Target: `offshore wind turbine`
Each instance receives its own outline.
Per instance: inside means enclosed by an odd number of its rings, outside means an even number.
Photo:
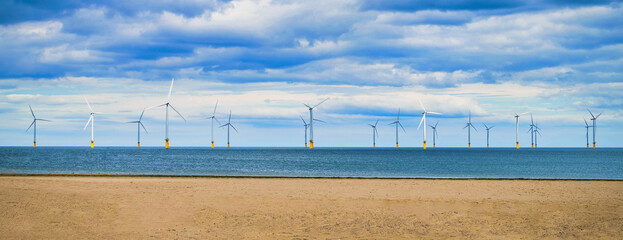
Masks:
[[[535,136],[534,138],[535,125],[534,123],[532,114],[530,112],[531,122],[530,129],[527,131],[531,133],[531,148],[535,148],[535,144],[534,142]]]
[[[229,118],[227,123],[220,126],[220,127],[224,127],[227,126],[227,148],[230,148],[230,143],[229,139],[230,135],[230,127],[232,128],[238,133],[237,129],[231,124],[231,109],[230,111]]]
[[[398,135],[398,127],[399,125],[406,134],[406,132],[404,128],[401,124],[399,120],[400,112],[400,108],[398,109],[397,120],[387,125],[391,125],[394,124],[396,125],[396,148],[400,147],[399,146]]]
[[[145,131],[147,134],[148,132],[144,126],[142,122],[142,118],[144,114],[145,111],[144,108],[138,120],[136,121],[131,121],[126,123],[135,123],[137,124],[138,136],[138,148],[140,148],[140,138],[141,126]]]
[[[310,145],[310,149],[312,149],[314,148],[313,135],[313,124],[314,120],[319,121],[313,118],[313,109],[315,108],[329,99],[328,97],[312,107],[310,105],[306,104],[303,104],[309,109],[310,115],[309,129],[310,133],[310,141],[309,139]]]
[[[436,144],[436,137],[438,137],[437,130],[438,120],[435,125],[428,125],[432,128],[433,132],[433,148],[435,148]]]
[[[593,124],[592,123],[593,133],[593,149],[597,148],[596,147],[595,132],[596,134],[596,122],[597,118],[602,114],[600,113],[596,116],[595,117],[589,109],[587,109],[589,112],[591,116],[590,120],[591,120]]]
[[[487,148],[489,148],[489,130],[493,128],[494,126],[489,127],[485,124],[483,122],[484,127],[485,126],[487,133],[486,135],[487,139]]]
[[[591,127],[593,126],[591,126],[587,123],[586,119],[584,119],[586,131],[586,146],[588,150],[589,146],[589,128]]]
[[[534,148],[538,148],[538,139],[537,134],[540,135],[541,135],[540,132],[540,127],[539,129],[538,124],[537,122],[534,126],[534,138],[535,142],[533,143],[535,143]]]
[[[473,125],[471,122],[471,111],[469,114],[469,120],[467,124],[466,122],[466,126],[463,129],[467,128],[468,130],[468,148],[471,148],[471,128],[473,128],[476,132],[477,130]]]
[[[376,137],[378,134],[377,125],[379,121],[378,119],[374,125],[370,124],[367,124],[372,127],[373,131],[373,148],[375,148],[376,138]]]
[[[27,128],[26,132],[32,127],[34,126],[33,130],[34,136],[33,144],[33,148],[36,148],[36,133],[37,121],[47,121],[49,122],[51,120],[41,119],[36,118],[36,117],[33,111],[31,106],[29,105],[30,110],[33,117],[33,120],[29,127]]]
[[[169,107],[173,110],[186,122],[186,120],[170,103],[171,96],[174,80],[172,77],[170,88],[167,99],[163,104],[158,105],[147,108],[148,109],[150,109],[164,106],[166,110],[165,121],[165,148],[169,150]]]
[[[217,100],[214,108],[212,116],[205,118],[211,120],[211,148],[214,148],[214,120],[215,122],[215,119],[219,125],[221,123],[217,120],[215,116],[216,108],[217,110],[218,101],[219,100]]]
[[[518,120],[519,116],[529,113],[527,112],[520,114],[516,114],[518,113],[514,112],[515,114],[514,116],[516,120],[516,149],[519,149],[518,132]]]
[[[307,143],[307,131],[310,125],[311,124],[309,124],[304,120],[302,116],[300,116],[300,117],[304,124],[305,132],[305,146],[306,150],[308,146]]]
[[[418,126],[418,131],[421,125],[422,127],[422,123],[424,124],[423,133],[423,149],[426,149],[426,114],[434,114],[439,115],[442,113],[432,112],[428,112],[425,107],[422,103],[418,97],[418,102],[419,102],[423,110],[422,114],[422,118],[419,125]]]
[[[95,114],[99,114],[101,112],[94,112],[88,101],[86,97],[84,97],[85,101],[87,104],[91,112],[90,115],[90,117],[83,130],[87,130],[86,129],[90,123],[91,126],[91,148],[94,148],[94,118]]]

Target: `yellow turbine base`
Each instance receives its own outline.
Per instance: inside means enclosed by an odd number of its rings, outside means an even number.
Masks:
[[[533,145],[532,143],[531,148],[535,148],[534,143]]]
[[[399,146],[397,142],[396,144],[396,148],[399,148]]]
[[[33,148],[36,148],[36,142],[37,141],[33,142]]]
[[[308,147],[307,142],[305,142],[305,147],[307,150]]]
[[[310,140],[310,149],[313,149],[314,147],[313,140]]]
[[[539,147],[535,144],[534,149],[535,147],[535,149]]]
[[[94,141],[92,139],[91,144],[91,148],[94,148]]]
[[[587,149],[589,149],[590,148],[588,143],[587,145]]]
[[[489,144],[487,144],[487,148],[489,148]]]
[[[596,143],[594,141],[593,145],[593,149],[596,149]]]
[[[516,142],[516,149],[519,149],[519,144],[520,143]]]
[[[433,148],[435,148],[435,144],[433,144]]]
[[[230,143],[227,143],[227,148],[230,148]]]
[[[165,139],[165,149],[169,149],[169,139]]]
[[[140,148],[140,142],[138,142],[138,148]]]
[[[468,148],[471,148],[471,144],[468,143]]]
[[[426,141],[423,141],[423,149],[426,149],[427,145],[426,147]]]
[[[375,144],[373,144],[373,148],[375,148]]]
[[[212,141],[211,144],[211,148],[214,148],[214,141]]]

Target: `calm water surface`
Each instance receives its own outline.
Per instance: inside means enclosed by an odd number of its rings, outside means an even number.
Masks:
[[[42,147],[34,149],[27,147],[0,147],[0,172],[23,173],[121,174],[237,176],[285,176],[308,177],[368,177],[391,178],[395,177],[418,178],[533,178],[556,179],[623,179],[623,149],[617,148],[591,150],[583,149],[557,149],[551,148],[535,149],[482,149],[444,148],[436,150],[380,148],[375,149],[357,148],[318,148],[311,150],[292,148],[234,148],[230,149],[174,148],[167,150],[160,148],[146,148],[102,147],[93,149],[80,147]]]

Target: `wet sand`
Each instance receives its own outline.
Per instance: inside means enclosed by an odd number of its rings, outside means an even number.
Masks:
[[[178,238],[187,239],[275,239],[360,238],[403,239],[424,238],[429,239],[452,238],[512,238],[623,239],[623,181],[483,180],[370,179],[229,178],[42,176],[0,176],[0,239],[102,239],[143,239],[147,238],[168,239]]]

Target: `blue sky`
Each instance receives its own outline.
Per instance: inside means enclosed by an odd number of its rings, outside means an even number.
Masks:
[[[24,132],[32,120],[28,108],[30,103],[38,117],[54,120],[38,124],[38,144],[44,146],[89,146],[90,132],[82,130],[90,114],[82,96],[87,96],[95,110],[106,113],[96,116],[95,142],[101,146],[135,146],[136,126],[124,122],[136,120],[143,108],[162,103],[166,98],[171,78],[176,79],[171,102],[189,121],[171,116],[171,146],[209,146],[209,122],[205,120],[218,99],[217,117],[222,121],[231,109],[233,123],[241,132],[232,134],[232,146],[303,146],[304,129],[298,115],[309,116],[303,103],[312,104],[331,97],[315,111],[315,116],[327,122],[315,126],[315,143],[320,147],[371,145],[371,128],[366,125],[380,119],[378,146],[394,146],[394,130],[390,125],[400,107],[406,132],[401,134],[401,147],[421,147],[423,132],[417,130],[421,109],[417,99],[421,99],[429,110],[444,113],[428,119],[430,124],[439,121],[438,147],[465,147],[467,134],[463,127],[470,111],[478,131],[472,133],[472,147],[485,146],[484,123],[497,126],[491,132],[492,146],[509,147],[514,145],[515,134],[513,112],[531,112],[542,129],[539,145],[545,147],[581,147],[586,144],[583,118],[588,118],[587,108],[604,114],[598,120],[597,146],[622,147],[623,124],[623,3],[618,1],[205,1],[4,1],[0,2],[0,113],[3,146],[31,146],[33,134]],[[142,134],[144,146],[162,146],[164,141],[164,108],[146,111],[144,123],[150,134]],[[523,147],[530,145],[529,116],[520,117],[520,142]],[[216,146],[226,145],[226,132],[220,128],[215,132]]]

